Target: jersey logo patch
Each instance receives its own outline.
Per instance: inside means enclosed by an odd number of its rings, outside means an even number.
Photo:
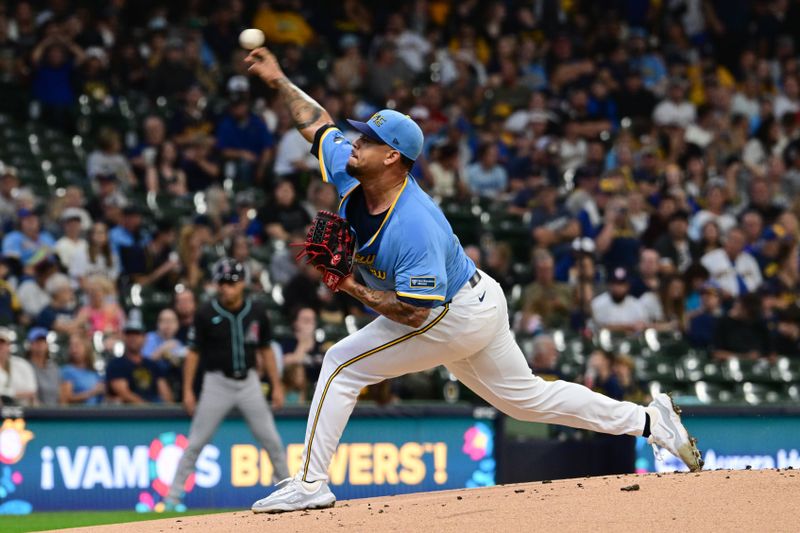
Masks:
[[[410,288],[436,288],[436,276],[412,276],[410,279]]]
[[[260,331],[259,324],[256,320],[249,325],[247,332],[244,339],[245,343],[258,344],[260,340]]]
[[[211,320],[212,324],[217,325],[222,322],[223,318],[221,316],[217,315],[218,316],[214,316]]]

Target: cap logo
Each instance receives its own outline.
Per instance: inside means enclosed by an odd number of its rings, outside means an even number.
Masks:
[[[399,142],[397,138],[394,138],[393,141],[393,143],[397,145],[398,143],[399,145]]]
[[[375,126],[379,127],[385,122],[385,118],[381,115],[378,112],[371,117],[370,121],[374,123]]]

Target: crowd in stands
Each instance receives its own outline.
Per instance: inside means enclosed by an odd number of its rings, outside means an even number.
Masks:
[[[589,339],[601,330],[632,337],[648,331],[676,333],[714,360],[800,358],[800,223],[800,0],[417,0],[398,3],[301,1],[9,0],[0,4],[0,70],[1,108],[0,224],[3,232],[0,274],[0,344],[0,392],[4,402],[28,405],[167,402],[179,397],[184,344],[197,304],[214,294],[209,272],[225,254],[247,263],[250,293],[269,300],[278,356],[290,402],[306,402],[328,345],[375,315],[353,300],[324,288],[315,269],[295,265],[288,243],[302,240],[307,225],[319,209],[335,210],[339,200],[333,187],[320,181],[317,161],[275,94],[247,72],[237,34],[246,27],[260,27],[289,77],[323,105],[348,136],[347,118],[363,120],[385,106],[408,113],[425,131],[424,153],[411,173],[442,206],[473,260],[505,288],[514,313],[513,325],[535,373],[561,379],[553,332]],[[643,400],[632,357],[598,349],[589,355],[576,378],[615,397]],[[412,378],[374,393],[382,401],[418,397]],[[492,232],[501,219],[513,240]]]

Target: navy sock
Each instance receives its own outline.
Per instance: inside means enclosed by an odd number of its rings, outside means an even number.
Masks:
[[[648,438],[651,434],[650,429],[650,417],[648,413],[645,413],[646,417],[643,431],[642,435],[644,438]]]

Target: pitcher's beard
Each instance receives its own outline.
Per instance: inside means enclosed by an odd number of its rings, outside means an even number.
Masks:
[[[348,174],[353,177],[356,178],[360,177],[362,174],[361,170],[355,167],[351,164],[347,162],[345,169],[347,173]]]

